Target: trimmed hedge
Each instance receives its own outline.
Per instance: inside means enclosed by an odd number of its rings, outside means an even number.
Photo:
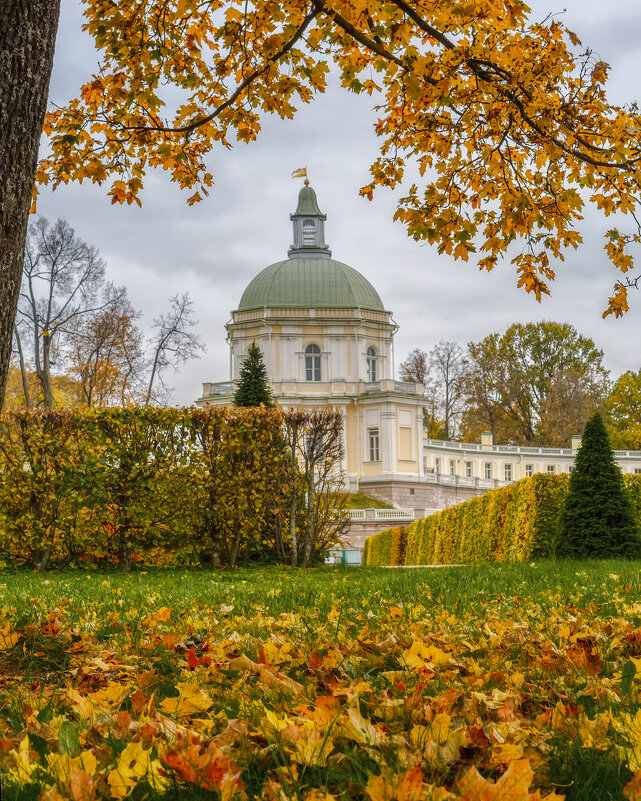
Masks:
[[[367,539],[365,543],[363,557],[363,564],[375,566],[392,566],[405,564],[405,556],[408,527],[402,526],[388,529]]]
[[[553,475],[537,474],[500,489],[494,490],[410,524],[406,529],[405,545],[394,527],[366,539],[363,561],[365,565],[426,564],[447,564],[501,561],[513,562],[555,555],[558,515],[569,484],[569,474]],[[641,519],[641,476],[627,474],[624,478],[637,513]]]
[[[87,563],[118,563],[123,570],[130,570],[135,563],[235,565],[242,561],[290,561],[292,548],[292,527],[298,535],[298,551],[310,534],[313,551],[335,543],[343,528],[342,499],[317,492],[309,504],[303,504],[303,482],[307,478],[286,436],[291,416],[296,414],[299,432],[316,425],[317,443],[326,442],[321,411],[303,413],[261,408],[166,408],[142,407],[90,410],[12,410],[0,414],[0,565],[29,566],[39,571]]]

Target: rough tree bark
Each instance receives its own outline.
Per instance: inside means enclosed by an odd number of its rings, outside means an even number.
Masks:
[[[22,273],[24,245],[37,163],[38,150],[48,95],[61,0],[0,0],[0,141],[0,408],[3,404],[12,346],[12,337]]]

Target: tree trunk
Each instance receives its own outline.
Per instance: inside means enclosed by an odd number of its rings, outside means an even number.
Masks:
[[[50,561],[51,555],[53,551],[53,542],[50,542],[41,553],[37,562],[35,568],[37,572],[42,572],[46,571]]]
[[[297,523],[297,488],[298,480],[297,457],[298,425],[294,419],[291,424],[291,457],[292,461],[291,480],[291,491],[290,524],[291,546],[291,566],[296,568],[298,561],[298,546],[296,529]]]
[[[50,348],[51,346],[50,335],[43,336],[43,352],[42,369],[37,371],[38,377],[40,381],[43,393],[44,405],[45,409],[54,409],[54,401],[51,381],[50,360]]]
[[[129,535],[131,528],[130,516],[127,507],[129,499],[121,493],[118,497],[119,508],[117,518],[115,535],[116,535],[118,559],[119,568],[124,572],[131,573],[131,556],[129,544]]]
[[[291,499],[290,516],[291,553],[291,566],[296,568],[298,559],[298,547],[296,527],[297,525],[297,473],[294,469],[292,477],[291,488],[292,495]]]
[[[242,529],[240,520],[236,520],[234,523],[234,533],[230,557],[230,567],[235,568],[237,563],[242,537]]]
[[[307,491],[307,511],[306,532],[304,540],[304,553],[302,563],[303,567],[310,567],[315,550],[316,532],[315,507],[315,485],[313,469],[308,472]]]
[[[15,330],[15,334],[19,359],[19,364],[21,375],[25,404],[26,408],[32,408],[32,404],[31,399],[25,362],[19,332],[16,326]]]
[[[0,408],[3,404],[11,355],[13,331],[21,282],[26,231],[37,164],[37,158],[48,94],[60,8],[60,0],[0,0],[0,141],[0,299]]]

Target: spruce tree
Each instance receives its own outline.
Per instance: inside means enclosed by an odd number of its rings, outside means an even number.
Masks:
[[[557,555],[572,558],[612,558],[617,557],[636,558],[641,556],[641,530],[620,470],[616,464],[605,426],[599,413],[595,413],[586,423],[581,445],[578,451],[570,481],[569,490],[559,515]]]
[[[256,407],[262,404],[266,407],[270,408],[275,406],[272,396],[266,368],[260,348],[253,341],[247,350],[247,354],[241,367],[239,381],[234,396],[234,405],[242,407]]]

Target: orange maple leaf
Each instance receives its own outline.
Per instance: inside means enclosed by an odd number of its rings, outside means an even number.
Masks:
[[[512,762],[505,773],[496,782],[483,778],[475,767],[471,767],[464,775],[458,784],[461,801],[529,801],[530,797],[529,790],[534,774],[530,766],[528,758]]]
[[[217,791],[226,796],[232,788],[239,789],[242,785],[239,777],[240,773],[234,764],[211,742],[206,748],[198,744],[194,744],[178,752],[173,750],[168,752],[162,759],[163,763],[173,770],[179,780],[199,786],[206,790]]]

